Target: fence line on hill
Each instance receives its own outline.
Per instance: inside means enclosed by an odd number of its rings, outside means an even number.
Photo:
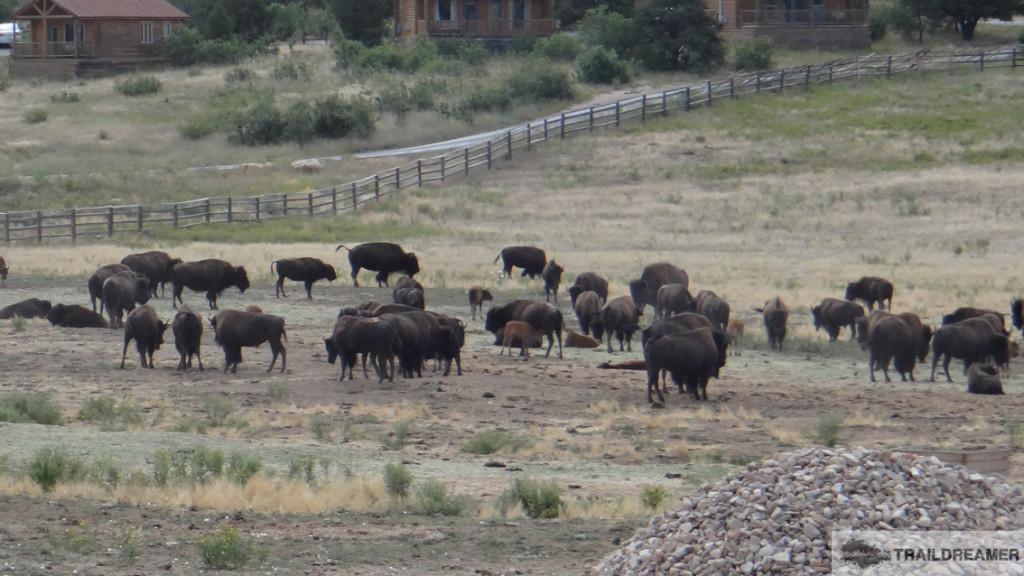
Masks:
[[[644,122],[646,117],[711,105],[717,100],[871,77],[933,70],[951,73],[966,69],[1016,68],[1024,59],[1015,47],[985,51],[934,53],[926,51],[897,55],[874,55],[838,60],[828,63],[737,74],[725,79],[711,80],[551,116],[513,127],[494,139],[383,171],[349,183],[317,190],[252,196],[211,197],[172,203],[0,212],[0,231],[5,243],[59,239],[99,238],[154,229],[180,229],[212,223],[259,221],[299,215],[338,214],[402,189],[470,174],[474,169],[491,168],[494,161],[511,158],[514,151],[528,149],[547,140],[637,120]]]

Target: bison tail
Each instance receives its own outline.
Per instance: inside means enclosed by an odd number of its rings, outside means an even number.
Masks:
[[[348,251],[350,251],[350,249],[343,245],[338,245],[335,250],[335,252],[336,252],[342,248],[344,248]]]
[[[288,339],[287,334],[284,328],[282,328],[282,335],[285,341],[288,342]]]
[[[502,254],[500,252],[499,255],[494,259],[493,263],[497,263],[500,258],[501,258]]]
[[[272,261],[270,265],[270,270],[272,276],[274,273],[274,268],[278,261]]]

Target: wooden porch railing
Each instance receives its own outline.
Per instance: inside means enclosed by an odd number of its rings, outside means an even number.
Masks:
[[[12,45],[12,55],[17,58],[74,58],[81,54],[81,43],[75,42],[17,42]]]
[[[553,23],[550,19],[540,20],[498,19],[500,20],[421,20],[419,29],[424,30],[431,36],[471,37],[478,36],[506,36],[516,34],[525,34],[546,35],[554,32]]]
[[[766,8],[757,10],[744,10],[740,12],[740,26],[853,26],[866,24],[866,12],[860,9],[838,10],[813,9],[809,10],[786,10],[781,8],[773,9]]]

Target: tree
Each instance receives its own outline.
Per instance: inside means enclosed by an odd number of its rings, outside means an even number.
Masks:
[[[632,17],[634,12],[634,0],[564,0],[556,7],[555,14],[562,29],[569,28],[581,20],[588,11],[599,9],[618,14],[628,18]]]
[[[898,2],[890,6],[888,17],[890,27],[897,33],[906,38],[916,37],[919,43],[923,43],[923,36],[925,32],[933,32],[941,22],[944,16],[940,7],[940,0],[898,0]]]
[[[1013,16],[1019,14],[1024,14],[1024,1],[1020,0],[940,0],[940,8],[942,13],[953,19],[959,28],[961,37],[964,41],[972,40],[977,24],[981,19],[997,19],[1007,21],[1012,20]]]
[[[345,37],[349,39],[358,41],[368,47],[372,47],[381,44],[390,32],[388,21],[394,16],[392,0],[328,0],[329,5],[337,20]]]
[[[648,69],[656,71],[706,71],[722,65],[725,59],[725,49],[718,34],[715,19],[705,11],[705,0],[653,0],[638,10],[633,23],[638,42],[633,52],[634,57],[642,62]]]

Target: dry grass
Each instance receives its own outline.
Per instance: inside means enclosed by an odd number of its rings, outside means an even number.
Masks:
[[[781,443],[786,444],[799,444],[805,440],[803,434],[795,428],[782,425],[766,425],[765,430],[769,436]]]

